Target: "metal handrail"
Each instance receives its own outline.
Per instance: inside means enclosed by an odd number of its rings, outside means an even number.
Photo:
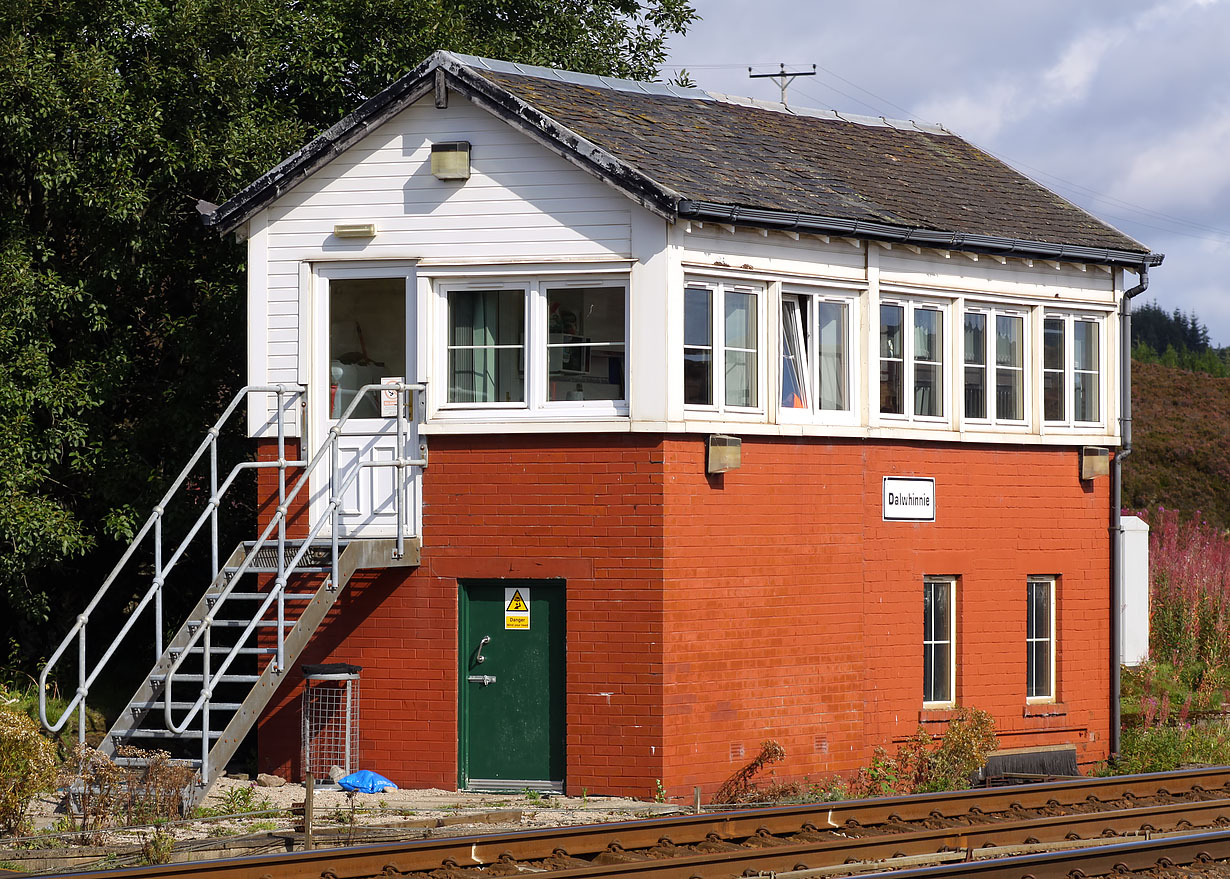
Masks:
[[[57,733],[74,710],[79,711],[78,740],[85,742],[85,700],[91,686],[113,656],[143,610],[153,601],[155,606],[155,658],[162,655],[162,591],[167,575],[206,522],[211,521],[213,577],[218,574],[217,517],[222,498],[241,470],[277,466],[284,472],[287,466],[300,466],[302,462],[285,460],[286,415],[293,405],[293,399],[303,395],[307,388],[298,384],[248,385],[237,392],[161,499],[70,630],[45,664],[39,676],[39,712],[44,728]],[[235,466],[221,486],[217,480],[217,444],[223,428],[251,393],[276,394],[279,454],[277,462],[242,462]],[[89,618],[151,531],[154,544],[154,576],[153,581],[90,673],[86,673],[86,635]],[[210,502],[164,565],[162,556],[162,523],[167,507],[208,451],[210,455]],[[54,724],[47,717],[48,677],[75,638],[78,644],[78,688]]]
[[[425,467],[426,460],[404,456],[408,430],[405,415],[411,392],[421,394],[427,389],[424,384],[368,384],[360,388],[346,410],[330,429],[320,447],[303,469],[292,488],[281,495],[277,510],[215,599],[213,604],[166,671],[162,692],[165,726],[172,732],[183,734],[198,713],[206,712],[202,727],[202,777],[206,774],[209,744],[208,704],[212,696],[212,682],[226,673],[274,602],[278,602],[276,666],[279,672],[284,670],[284,626],[283,607],[288,575],[297,568],[326,522],[333,522],[330,582],[336,587],[338,576],[338,526],[337,513],[344,495],[364,468],[397,467],[399,471],[395,501],[397,509],[397,554],[404,553],[406,467]],[[367,394],[391,390],[397,393],[397,456],[392,460],[359,462],[339,484],[337,465],[337,446],[344,426]],[[243,575],[277,528],[279,535],[278,557],[279,571],[274,584],[218,667],[211,670],[210,631],[221,609]],[[332,464],[329,503],[309,529],[289,563],[285,560],[284,533],[290,506],[309,483],[312,475],[327,458]],[[175,675],[191,651],[203,639],[204,663],[200,693],[179,722],[174,721],[172,691]]]

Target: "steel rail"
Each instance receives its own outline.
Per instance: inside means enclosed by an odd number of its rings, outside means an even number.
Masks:
[[[1230,859],[1230,829],[1151,839],[1136,840],[1061,851],[1014,855],[992,860],[974,861],[860,874],[859,879],[937,879],[941,877],[977,877],[981,879],[1036,879],[1041,876],[1083,876],[1120,875],[1126,872]],[[806,871],[798,871],[797,878],[803,879]],[[778,873],[784,879],[791,874]]]
[[[339,878],[380,875],[388,865],[400,872],[428,872],[453,863],[465,869],[505,861],[546,860],[563,852],[574,859],[607,851],[650,849],[667,838],[673,846],[695,845],[712,839],[741,840],[759,836],[769,844],[769,850],[744,849],[718,858],[693,856],[642,862],[658,871],[679,868],[678,876],[725,875],[720,868],[709,874],[703,864],[743,861],[734,872],[763,869],[763,859],[773,857],[776,871],[797,869],[803,857],[821,851],[840,861],[848,857],[885,858],[901,852],[926,853],[945,848],[990,844],[1014,827],[1026,835],[1020,841],[1063,839],[1076,826],[1110,829],[1106,823],[1127,820],[1135,832],[1223,816],[1230,820],[1230,798],[1020,820],[899,833],[890,832],[847,839],[796,843],[767,840],[773,834],[797,833],[809,826],[817,831],[854,832],[871,825],[936,818],[986,820],[989,814],[1054,805],[1066,806],[1170,794],[1213,792],[1227,798],[1228,768],[1029,785],[1020,787],[751,810],[680,817],[355,847],[107,872],[108,876],[175,877],[206,872],[216,878],[251,879],[265,875],[316,879],[327,872]],[[573,875],[603,876],[615,868],[594,865],[578,871],[552,871],[560,879]],[[859,850],[839,855],[840,845]]]

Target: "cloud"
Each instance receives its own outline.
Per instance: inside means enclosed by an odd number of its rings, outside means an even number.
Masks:
[[[1008,125],[1034,117],[1041,111],[1050,112],[1082,104],[1089,98],[1098,76],[1110,59],[1137,39],[1155,39],[1148,35],[1163,25],[1172,25],[1188,11],[1213,5],[1219,0],[1169,0],[1151,6],[1120,24],[1108,24],[1102,21],[1079,32],[1066,42],[1053,63],[1041,69],[1024,69],[992,77],[974,91],[950,93],[923,103],[919,110],[923,120],[940,122],[956,132],[981,142],[991,142]]]
[[[1207,109],[1192,125],[1169,132],[1134,154],[1126,163],[1125,172],[1117,181],[1111,194],[1123,200],[1147,204],[1155,209],[1165,211],[1181,210],[1190,214],[1193,208],[1214,206],[1225,199],[1230,183],[1230,164],[1225,157],[1230,154],[1230,103],[1222,102]]]

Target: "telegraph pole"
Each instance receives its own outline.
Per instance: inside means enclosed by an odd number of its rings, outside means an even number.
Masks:
[[[816,65],[813,63],[811,71],[790,72],[786,71],[784,64],[780,64],[780,72],[772,73],[756,74],[752,72],[754,68],[748,67],[749,78],[770,78],[776,80],[780,90],[782,104],[787,105],[787,87],[794,79],[800,76],[811,76],[816,75]]]

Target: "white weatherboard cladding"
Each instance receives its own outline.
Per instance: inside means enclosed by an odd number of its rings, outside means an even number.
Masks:
[[[927,286],[950,292],[1005,295],[1015,297],[1040,298],[1053,302],[1058,296],[1065,304],[1080,303],[1099,304],[1109,306],[1115,303],[1114,274],[1092,265],[1081,266],[1065,262],[1055,264],[1033,259],[1031,265],[1019,259],[1008,258],[1004,264],[987,255],[975,255],[976,259],[954,250],[946,257],[935,251],[924,249],[919,255],[897,244],[890,250],[872,244],[878,251],[879,279],[881,285]]]
[[[681,258],[685,263],[712,266],[716,264],[737,268],[748,266],[759,271],[856,280],[865,279],[865,260],[864,241],[854,245],[848,239],[831,238],[827,244],[817,237],[801,233],[796,240],[780,232],[769,232],[765,236],[753,230],[737,227],[733,230],[712,223],[680,222],[673,226],[671,240],[681,251]]]
[[[345,260],[414,260],[497,263],[625,258],[631,255],[631,216],[635,205],[630,199],[559,157],[508,124],[453,93],[447,109],[438,109],[428,97],[403,111],[250,220],[249,337],[250,381],[254,383],[302,382],[307,376],[305,336],[309,302],[306,265]],[[430,172],[431,143],[463,140],[472,143],[470,180],[439,182]],[[373,239],[339,239],[332,235],[334,224],[374,223],[378,231]],[[270,436],[269,406],[254,403],[250,418],[250,432]]]

